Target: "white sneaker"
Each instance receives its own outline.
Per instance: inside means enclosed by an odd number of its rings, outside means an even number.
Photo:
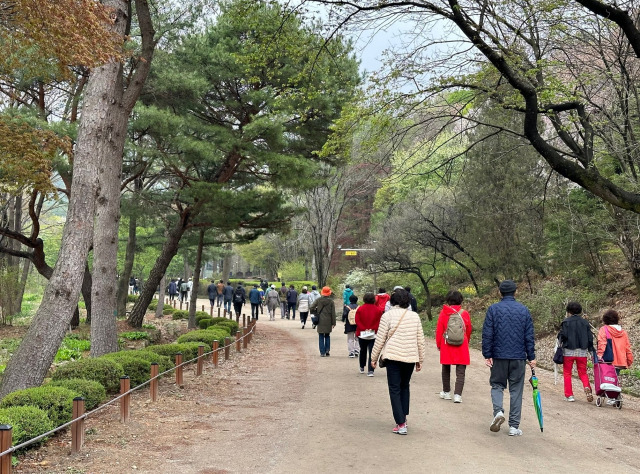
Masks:
[[[456,403],[460,403],[462,402],[462,398],[461,395],[455,394],[454,393],[453,402]]]
[[[522,436],[523,432],[519,429],[514,427],[510,427],[509,430],[509,436]]]
[[[364,368],[361,367],[359,370],[360,375],[361,374],[364,374],[365,372]]]
[[[494,417],[492,422],[490,426],[490,431],[494,432],[498,432],[500,429],[501,425],[505,420],[504,414],[500,410]]]
[[[568,402],[575,402],[575,400],[574,396],[568,396],[570,397],[565,397],[565,400]]]
[[[447,392],[441,391],[439,395],[441,399],[450,400],[452,399],[450,392]]]

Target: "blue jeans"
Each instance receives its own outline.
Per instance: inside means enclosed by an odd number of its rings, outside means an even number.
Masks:
[[[216,295],[217,305],[217,307],[221,307],[223,302],[223,296],[221,293],[220,295]]]
[[[324,355],[330,352],[330,333],[319,333],[319,348],[321,355]]]
[[[231,311],[231,306],[232,302],[230,298],[229,300],[224,300],[224,308],[229,314]]]

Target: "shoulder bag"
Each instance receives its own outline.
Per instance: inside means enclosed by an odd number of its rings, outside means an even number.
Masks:
[[[606,346],[606,347],[602,356],[602,360],[606,363],[613,363],[614,359],[614,356],[612,344],[612,340],[608,329],[606,325],[605,326],[605,332],[607,337]]]
[[[408,307],[401,317],[397,324],[393,330],[389,335],[383,345],[382,349],[381,349],[378,361],[377,366],[382,368],[386,367],[387,363],[387,359],[385,358],[384,357],[384,351],[386,347],[386,345],[391,338],[392,337],[399,326],[402,320],[408,311]]]

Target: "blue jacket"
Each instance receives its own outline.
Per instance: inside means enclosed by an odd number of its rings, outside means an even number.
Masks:
[[[249,299],[250,303],[255,304],[260,304],[262,299],[259,290],[256,288],[254,288],[250,290],[249,295]]]
[[[352,294],[353,296],[353,290],[350,288],[345,288],[345,290],[343,292],[343,301],[344,305],[348,305],[350,304],[350,300],[349,299]]]
[[[504,296],[501,301],[490,306],[487,311],[482,331],[482,352],[485,359],[489,358],[523,360],[535,360],[535,347],[533,323],[531,315],[527,307],[516,301],[513,296]]]

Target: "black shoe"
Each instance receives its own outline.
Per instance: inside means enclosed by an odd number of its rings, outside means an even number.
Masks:
[[[330,353],[328,352],[326,352],[326,356],[329,357],[330,355]]]

